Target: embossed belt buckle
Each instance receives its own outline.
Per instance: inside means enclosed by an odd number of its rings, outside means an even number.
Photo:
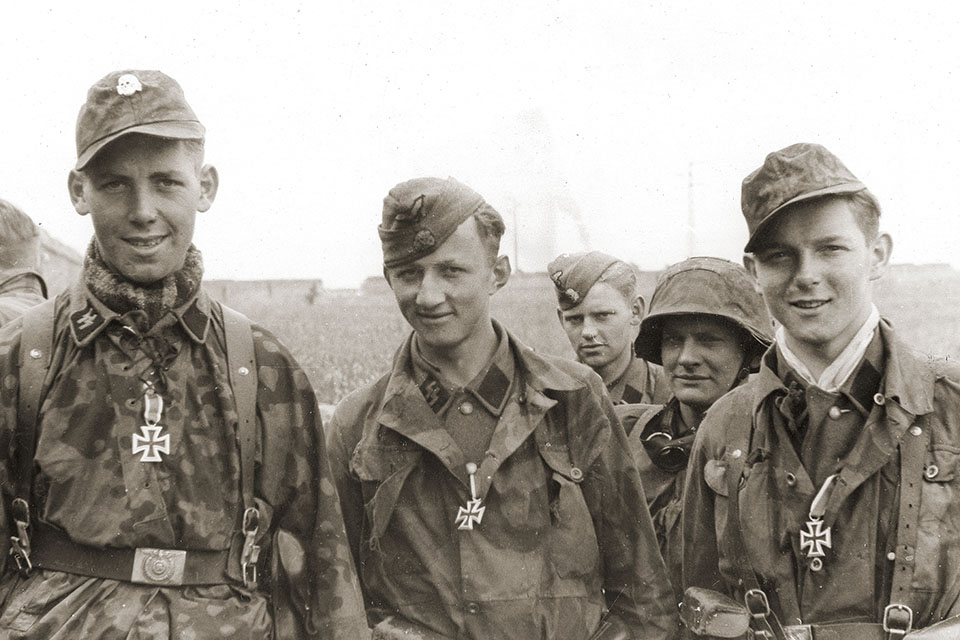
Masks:
[[[136,548],[131,577],[131,582],[145,584],[178,586],[182,584],[184,574],[187,551],[179,550],[148,548]]]

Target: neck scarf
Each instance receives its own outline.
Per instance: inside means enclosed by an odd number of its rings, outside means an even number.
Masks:
[[[93,295],[112,311],[122,315],[137,311],[142,318],[141,330],[145,331],[154,325],[171,310],[180,307],[192,298],[198,291],[202,280],[203,268],[201,253],[192,244],[189,248],[183,267],[179,270],[153,283],[143,284],[127,280],[103,259],[96,242],[92,240],[87,250],[83,266],[83,280]]]
[[[879,312],[875,305],[871,305],[871,312],[865,322],[847,345],[828,367],[821,374],[818,379],[813,376],[809,369],[794,352],[789,349],[785,339],[786,333],[782,325],[777,328],[775,337],[777,345],[787,364],[807,383],[812,384],[829,393],[836,393],[849,377],[863,357],[871,341],[880,319]]]

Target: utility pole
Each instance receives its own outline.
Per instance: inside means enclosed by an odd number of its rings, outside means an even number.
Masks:
[[[688,162],[688,183],[687,187],[688,193],[688,209],[687,232],[687,257],[695,256],[696,244],[694,197],[693,166],[693,161]]]

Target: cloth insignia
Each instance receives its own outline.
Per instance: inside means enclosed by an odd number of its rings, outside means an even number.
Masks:
[[[562,291],[564,287],[561,280],[564,272],[562,270],[558,270],[550,275],[551,278],[557,288]]]
[[[86,306],[81,310],[74,312],[71,316],[71,321],[77,341],[82,342],[85,338],[93,333],[104,323],[104,319],[88,301]]]
[[[122,96],[130,96],[142,90],[142,85],[139,79],[134,74],[125,74],[119,77],[116,89],[118,94]]]
[[[450,396],[437,379],[432,376],[428,376],[419,386],[420,391],[432,410],[436,413],[445,406]]]

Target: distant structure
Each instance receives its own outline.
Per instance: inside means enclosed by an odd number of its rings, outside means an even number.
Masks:
[[[581,213],[581,208],[569,191],[556,159],[553,135],[546,117],[540,109],[521,112],[498,137],[506,148],[499,150],[514,157],[503,163],[505,170],[491,181],[494,188],[483,191],[495,203],[508,228],[500,251],[511,256],[515,269],[525,271],[541,271],[558,253],[584,250],[590,246],[589,234]],[[514,171],[515,167],[522,167],[522,171]]]

